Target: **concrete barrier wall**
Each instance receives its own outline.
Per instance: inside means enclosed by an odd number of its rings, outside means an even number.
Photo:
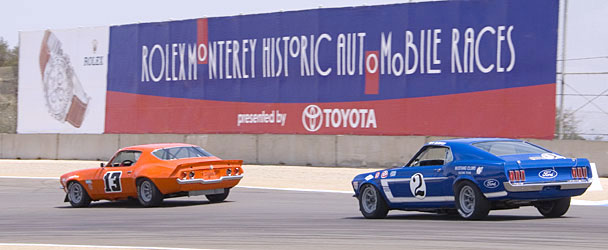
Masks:
[[[407,136],[365,136],[343,135],[320,135],[234,134],[203,134],[199,135],[171,134],[106,134],[102,135],[50,134],[0,134],[0,158],[9,159],[70,159],[93,160],[108,160],[118,148],[140,144],[170,142],[182,142],[199,145],[220,158],[227,159],[242,159],[248,164],[280,164],[295,165],[364,167],[385,168],[404,165],[424,143],[445,138],[441,137]],[[537,144],[569,157],[587,158],[598,165],[598,171],[601,176],[608,177],[608,142],[573,140],[539,140],[531,139],[530,142]]]

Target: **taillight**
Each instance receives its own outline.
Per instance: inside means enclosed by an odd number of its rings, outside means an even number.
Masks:
[[[522,182],[526,180],[525,173],[525,171],[523,170],[510,170],[509,173],[509,178],[511,182]]]
[[[572,173],[572,178],[575,179],[588,178],[588,172],[587,167],[573,167],[572,170],[571,175]]]
[[[586,178],[588,178],[587,168],[585,167],[581,168],[583,169],[583,176]]]

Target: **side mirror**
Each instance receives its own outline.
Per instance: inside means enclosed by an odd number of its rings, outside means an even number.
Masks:
[[[106,167],[105,166],[103,162],[101,163],[100,164],[101,169],[102,168]]]

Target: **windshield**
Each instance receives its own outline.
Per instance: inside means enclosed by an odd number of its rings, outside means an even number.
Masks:
[[[549,153],[551,152],[526,142],[520,141],[489,141],[485,142],[473,143],[472,145],[478,148],[497,156],[511,155],[524,154],[536,154]]]
[[[200,157],[205,157],[214,156],[199,147],[185,146],[187,147],[178,147],[158,149],[151,153],[158,158],[162,160],[169,160],[189,158]]]

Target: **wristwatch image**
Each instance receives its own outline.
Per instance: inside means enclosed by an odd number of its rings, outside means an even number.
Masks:
[[[46,30],[42,42],[39,59],[43,86],[43,90],[49,114],[57,120],[62,122],[66,121],[73,126],[78,128],[82,125],[90,99],[85,92],[79,80],[74,71],[67,54],[64,54],[61,47],[61,43],[51,31]]]

